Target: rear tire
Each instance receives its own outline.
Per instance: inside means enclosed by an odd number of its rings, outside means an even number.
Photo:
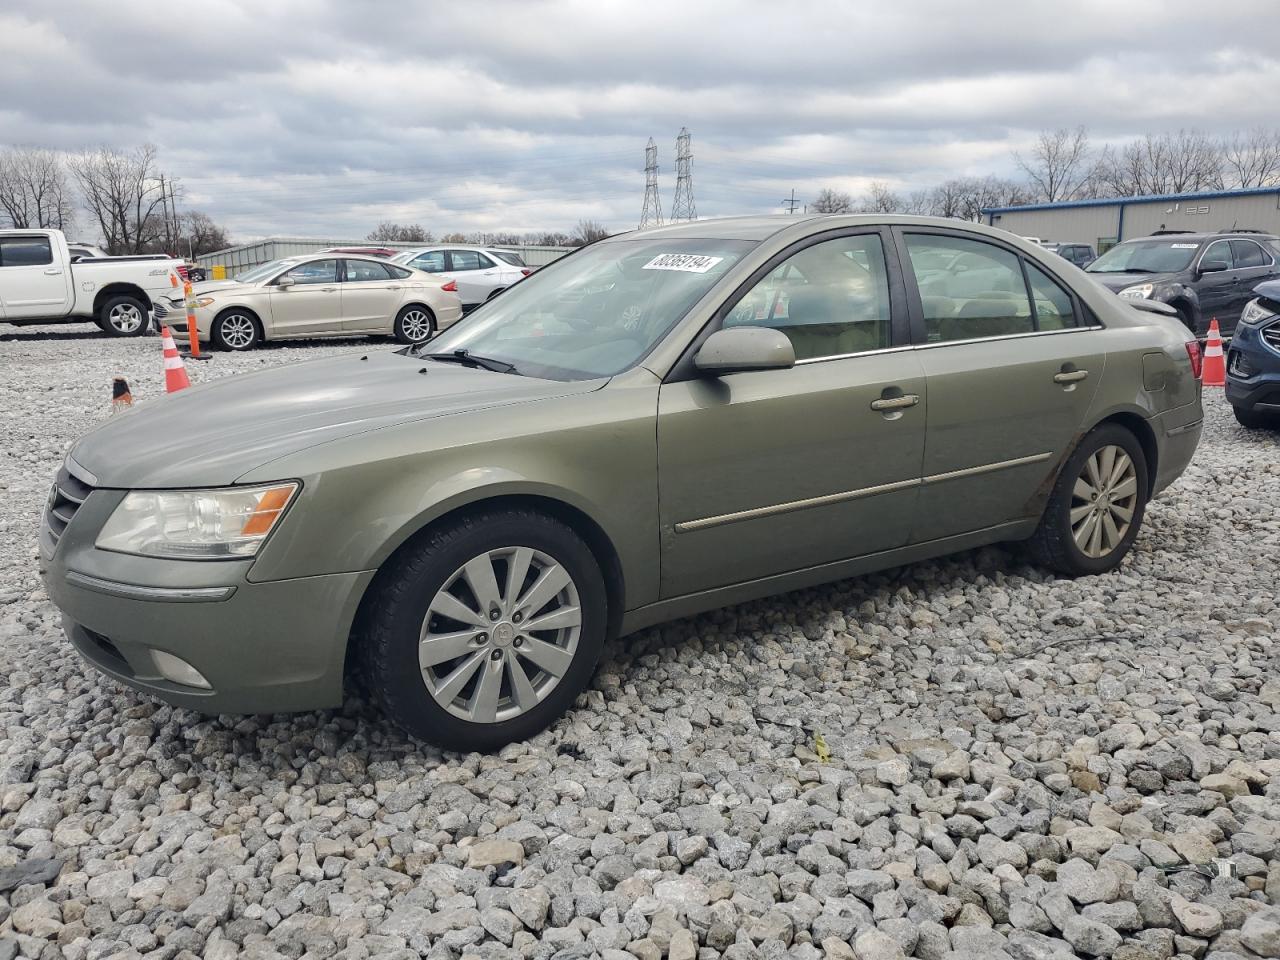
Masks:
[[[1248,429],[1262,429],[1276,426],[1280,421],[1280,417],[1276,417],[1269,414],[1255,410],[1232,406],[1232,410],[1236,420],[1242,426]]]
[[[104,300],[95,319],[98,324],[109,336],[124,337],[138,336],[144,333],[149,323],[149,310],[142,301],[135,297],[127,295],[115,295]]]
[[[1036,532],[1027,543],[1035,560],[1068,576],[1094,575],[1110,571],[1121,563],[1141,527],[1149,488],[1147,463],[1140,443],[1130,431],[1113,422],[1094,428],[1082,440],[1062,468]]]
[[[257,317],[249,311],[236,308],[231,308],[218,315],[211,326],[210,337],[212,344],[220,350],[241,352],[253,349],[262,341],[262,332],[260,323]]]
[[[365,688],[389,718],[414,736],[453,751],[487,751],[534,736],[560,717],[586,686],[593,673],[608,630],[607,597],[603,576],[589,548],[573,530],[554,518],[529,510],[492,510],[458,518],[434,530],[391,561],[380,573],[359,652]],[[524,633],[536,623],[551,623],[551,627]]]
[[[396,340],[401,343],[413,345],[425,342],[436,334],[436,324],[434,315],[428,308],[419,304],[410,304],[401,309],[394,323],[393,332]]]

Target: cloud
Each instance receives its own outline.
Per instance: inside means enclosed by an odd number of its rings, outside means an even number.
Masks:
[[[1276,122],[1258,107],[1280,82],[1280,23],[1271,0],[1247,0],[1208,11],[1200,2],[990,0],[975,8],[941,0],[879,5],[794,0],[786,5],[652,0],[641,6],[592,0],[487,0],[484,6],[291,0],[266,4],[219,0],[178,16],[171,5],[140,0],[59,3],[9,0],[0,20],[0,138],[67,149],[153,142],[190,203],[227,224],[236,237],[295,234],[358,238],[381,219],[420,221],[436,230],[566,229],[583,217],[621,229],[637,221],[643,193],[643,146],[650,135],[657,139],[665,207],[674,187],[674,137],[682,125],[694,133],[695,198],[701,215],[773,211],[793,187],[802,201],[827,184],[856,193],[878,178],[907,191],[959,174],[1013,173],[1012,150],[1025,148],[1040,128],[1085,124],[1099,144],[1183,126],[1215,133]]]

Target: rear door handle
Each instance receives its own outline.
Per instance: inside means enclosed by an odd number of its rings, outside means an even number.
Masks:
[[[337,288],[335,287],[325,287],[320,289],[323,292],[335,292]]]
[[[1055,383],[1062,384],[1068,384],[1078,382],[1087,378],[1090,373],[1086,370],[1074,370],[1072,371],[1065,371],[1054,375],[1053,379]]]
[[[896,410],[912,407],[919,403],[919,395],[906,394],[898,397],[880,398],[870,402],[870,408],[877,412]]]

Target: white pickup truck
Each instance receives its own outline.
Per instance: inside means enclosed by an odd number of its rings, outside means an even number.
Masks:
[[[124,257],[72,262],[65,236],[58,230],[0,229],[0,322],[20,325],[93,320],[107,335],[132,336],[145,332],[155,297],[172,294],[175,284],[179,284],[178,260]]]

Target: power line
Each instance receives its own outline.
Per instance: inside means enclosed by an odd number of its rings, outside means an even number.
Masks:
[[[657,146],[650,136],[645,151],[645,163],[646,183],[644,201],[639,227],[641,229],[650,226],[659,226],[663,223],[658,186]]]
[[[697,220],[697,215],[693,195],[692,171],[691,136],[686,126],[682,128],[677,138],[676,179],[675,193],[671,210],[671,222],[678,222],[682,220]]]
[[[795,191],[793,187],[789,198],[785,198],[781,201],[782,205],[786,206],[788,214],[794,214],[798,202],[795,197]]]

